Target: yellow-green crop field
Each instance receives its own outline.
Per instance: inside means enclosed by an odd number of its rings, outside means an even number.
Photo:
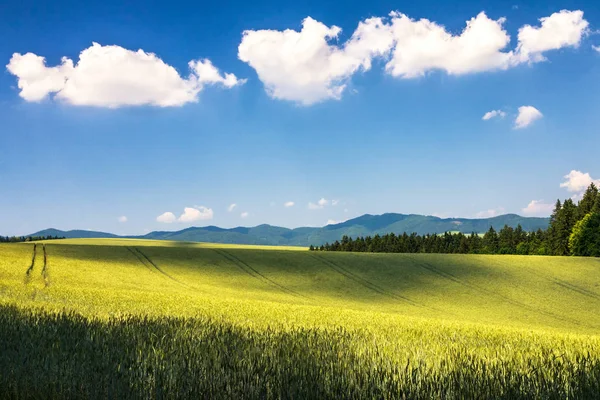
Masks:
[[[41,242],[37,242],[35,262],[32,267],[33,244],[0,244],[0,398],[345,398],[506,398],[600,398],[600,259],[566,257],[415,254],[322,253],[295,248],[240,246],[155,241],[98,239],[46,241],[46,262]]]

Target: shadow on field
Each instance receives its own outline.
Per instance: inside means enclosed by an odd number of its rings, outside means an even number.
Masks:
[[[533,398],[595,398],[600,391],[600,364],[596,353],[590,354],[580,348],[564,357],[553,356],[553,343],[534,343],[535,350],[525,355],[511,346],[495,349],[501,353],[494,357],[471,351],[468,347],[440,348],[436,352],[426,351],[419,357],[394,358],[369,333],[338,328],[328,329],[295,328],[282,331],[275,329],[255,330],[209,319],[121,317],[102,321],[86,318],[74,313],[49,313],[39,310],[24,311],[8,306],[0,306],[0,387],[3,398],[234,398],[239,399],[328,398],[487,398],[510,399]],[[424,332],[415,331],[407,335],[418,339]]]
[[[78,261],[98,263],[98,268],[113,263],[135,265],[140,262],[148,268],[159,266],[164,275],[192,287],[203,285],[226,288],[229,292],[258,299],[262,291],[276,301],[294,302],[305,297],[324,305],[343,305],[347,307],[378,307],[385,312],[407,312],[417,315],[451,318],[455,315],[474,322],[511,322],[584,330],[600,328],[600,316],[592,310],[600,309],[600,288],[586,287],[587,282],[600,281],[600,269],[596,268],[593,260],[553,257],[432,254],[396,254],[344,253],[226,248],[203,248],[189,245],[165,246],[140,246],[140,254],[134,250],[134,254],[125,246],[73,245],[52,245],[53,257],[59,263],[61,258]],[[556,277],[566,268],[583,272],[570,278]]]

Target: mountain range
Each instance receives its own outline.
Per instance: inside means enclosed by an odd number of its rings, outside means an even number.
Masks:
[[[227,229],[214,226],[192,227],[177,231],[155,231],[139,236],[121,236],[109,233],[83,230],[62,231],[55,229],[47,229],[31,234],[31,236],[56,236],[70,238],[129,238],[237,244],[280,245],[291,245],[300,246],[319,245],[341,239],[345,234],[352,237],[392,233],[401,234],[405,233],[431,234],[444,232],[483,233],[493,226],[497,231],[505,225],[515,228],[519,223],[526,231],[548,228],[549,218],[525,217],[514,214],[509,214],[488,218],[475,219],[459,218],[443,218],[412,214],[387,213],[380,215],[366,214],[341,223],[318,227],[303,227],[292,229],[264,224],[253,227],[239,227]]]

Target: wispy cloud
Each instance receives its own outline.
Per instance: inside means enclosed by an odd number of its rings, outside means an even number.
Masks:
[[[482,120],[489,120],[496,117],[503,118],[506,116],[506,112],[505,112],[501,110],[491,110],[493,111],[486,112],[482,118]]]

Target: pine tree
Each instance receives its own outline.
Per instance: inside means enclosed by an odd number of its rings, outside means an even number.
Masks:
[[[562,229],[560,220],[560,216],[562,209],[562,205],[560,200],[558,199],[555,204],[555,207],[551,215],[548,229],[547,234],[546,243],[546,251],[550,254],[554,255],[558,253],[559,241],[559,233]]]
[[[582,198],[579,202],[577,208],[578,208],[577,213],[577,220],[581,220],[584,216],[591,212],[596,202],[599,193],[598,189],[593,182],[592,182],[585,192]]]

